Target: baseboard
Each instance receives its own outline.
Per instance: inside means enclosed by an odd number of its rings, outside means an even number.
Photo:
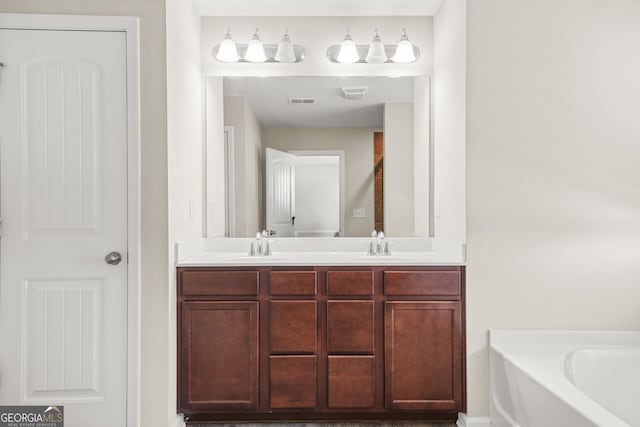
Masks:
[[[487,417],[469,417],[465,414],[459,412],[458,419],[456,425],[459,427],[492,427],[491,420]]]

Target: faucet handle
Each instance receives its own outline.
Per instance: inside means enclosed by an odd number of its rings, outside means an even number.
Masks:
[[[370,241],[369,243],[368,254],[369,256],[373,256],[377,255],[376,248],[376,246],[373,241]]]
[[[377,238],[378,237],[378,233],[377,230],[374,229],[371,233],[371,237],[373,238]]]
[[[385,237],[385,233],[383,231],[379,231],[377,237],[380,239],[384,239]]]
[[[387,240],[384,241],[383,255],[388,256],[392,255],[391,254],[389,247],[389,241]]]

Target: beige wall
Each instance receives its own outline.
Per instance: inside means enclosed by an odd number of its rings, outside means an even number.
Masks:
[[[292,128],[284,129],[264,128],[262,135],[264,147],[268,147],[283,151],[316,150],[345,150],[345,236],[369,236],[374,227],[373,169],[373,132],[380,129],[354,128],[339,128],[305,129]],[[366,218],[353,218],[353,211],[357,208],[366,208]]]
[[[543,329],[640,330],[640,136],[640,54],[640,2],[629,0],[487,0],[468,2],[467,142],[468,316],[468,361],[469,411],[472,416],[488,414],[487,329]]]
[[[413,103],[386,103],[384,110],[384,226],[386,234],[390,236],[414,236],[414,148]]]
[[[467,0],[445,0],[434,18],[434,65],[433,82],[434,122],[433,126],[434,144],[433,150],[434,158],[433,185],[434,209],[433,222],[434,228],[433,232],[434,236],[462,241],[466,241],[465,170],[465,161],[466,137],[465,133],[466,113],[466,40]]]
[[[168,368],[167,353],[168,337],[167,318],[168,248],[167,225],[167,163],[166,92],[165,19],[165,0],[119,0],[113,1],[91,0],[0,0],[0,11],[14,13],[80,14],[93,15],[123,15],[140,17],[141,78],[140,83],[141,131],[142,139],[141,152],[142,194],[141,299],[142,303],[141,322],[142,331],[141,336],[141,410],[142,426],[154,427],[167,425],[166,411],[160,409],[166,407],[168,396]]]
[[[264,164],[264,151],[261,136],[261,127],[254,113],[249,104],[245,102],[245,131],[246,145],[244,169],[246,186],[245,191],[245,213],[247,226],[248,236],[255,235],[256,232],[265,228],[264,213],[265,209],[264,204],[263,188]]]
[[[244,97],[240,96],[225,96],[224,101],[224,126],[234,126],[234,132],[235,219],[235,237],[250,237],[264,228],[263,203],[263,186],[262,182],[263,170],[263,152],[261,136],[261,129],[253,111]]]

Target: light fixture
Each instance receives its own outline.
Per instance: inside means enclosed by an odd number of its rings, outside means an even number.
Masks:
[[[258,34],[257,27],[254,34],[248,44],[235,44],[231,38],[229,29],[221,43],[213,48],[212,54],[215,59],[221,62],[231,63],[235,62],[242,63],[295,63],[303,61],[305,57],[305,52],[302,46],[292,44],[288,34],[288,30],[286,30],[282,39],[279,44],[263,44]]]
[[[348,28],[345,38],[341,44],[337,57],[337,61],[344,64],[349,64],[354,63],[359,61],[360,59],[356,46],[349,33]]]
[[[406,33],[406,29],[403,29],[403,34],[400,41],[398,42],[394,56],[392,57],[392,61],[399,63],[408,63],[416,61],[416,56],[414,52],[414,48],[411,42],[410,42]]]
[[[365,59],[367,63],[383,63],[387,61],[387,57],[384,46],[381,40],[377,28],[375,31],[375,36],[372,42],[369,46],[367,55]]]
[[[279,43],[277,49],[274,59],[278,62],[285,63],[293,63],[297,61],[293,45],[288,35],[288,29],[286,29],[283,37]]]
[[[263,45],[258,34],[258,28],[256,28],[255,32],[251,40],[248,45],[246,53],[244,57],[245,61],[257,63],[260,62],[265,62],[267,59],[264,49]]]
[[[327,50],[327,57],[329,61],[336,63],[349,64],[358,63],[381,64],[406,63],[416,62],[420,54],[420,50],[410,42],[405,29],[403,29],[403,34],[401,39],[397,45],[384,45],[376,28],[374,38],[370,44],[364,45],[356,44],[351,37],[348,29],[344,41],[339,45],[331,45]]]
[[[237,62],[240,58],[238,54],[236,46],[230,35],[230,28],[229,28],[223,40],[217,48],[217,53],[214,55],[217,60],[223,62]]]

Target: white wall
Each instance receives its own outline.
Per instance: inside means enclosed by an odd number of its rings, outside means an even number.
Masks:
[[[640,2],[629,0],[488,0],[468,3],[467,147],[468,265],[468,360],[469,414],[484,415],[488,414],[487,329],[557,329],[640,330],[640,106]]]
[[[203,71],[205,75],[244,75],[261,76],[282,75],[286,76],[335,75],[430,75],[432,71],[432,17],[202,17],[202,49]],[[378,28],[384,44],[396,44],[401,37],[403,26],[407,29],[410,40],[421,49],[421,55],[415,63],[409,64],[338,64],[329,62],[326,56],[326,51],[330,45],[340,45],[348,27],[356,44],[369,44],[373,38],[375,29]],[[235,63],[231,64],[218,62],[213,58],[211,53],[214,46],[220,43],[229,27],[234,41],[239,44],[248,42],[258,26],[261,39],[265,44],[277,44],[282,37],[286,26],[293,43],[304,46],[307,58],[301,63],[287,64],[264,63],[260,64]]]
[[[414,163],[413,167],[414,175],[414,235],[428,237],[430,232],[429,228],[430,222],[429,218],[430,204],[430,140],[431,122],[430,117],[431,113],[430,102],[430,78],[427,76],[419,76],[414,78],[413,120],[414,132],[414,150],[413,157]]]
[[[466,124],[466,38],[467,0],[445,0],[434,18],[434,62],[433,85],[433,147],[434,163],[433,178],[434,197],[433,233],[437,237],[466,241],[465,164]]]
[[[174,246],[176,242],[201,237],[203,233],[203,210],[204,190],[203,186],[205,161],[203,139],[203,89],[201,69],[200,42],[200,19],[190,1],[176,0],[166,0],[167,111],[168,179],[168,251],[169,259],[168,272],[170,285],[167,291],[167,334],[167,366],[162,372],[167,372],[167,387],[166,396],[167,420],[173,425],[182,418],[176,415],[176,377],[175,373],[177,346],[175,338],[177,322],[176,315],[176,275],[175,271]]]
[[[414,163],[406,160],[414,158],[414,148],[413,103],[386,103],[384,109],[384,176],[383,180],[384,204],[384,231],[389,236],[414,236]]]
[[[262,134],[264,148],[268,147],[283,151],[307,151],[345,150],[345,225],[344,236],[369,236],[374,227],[374,203],[373,158],[374,152],[373,141],[373,133],[380,129],[362,128],[324,128],[316,129],[294,128],[281,129],[275,128],[264,128]],[[366,210],[366,218],[353,218],[353,209],[362,208]]]

